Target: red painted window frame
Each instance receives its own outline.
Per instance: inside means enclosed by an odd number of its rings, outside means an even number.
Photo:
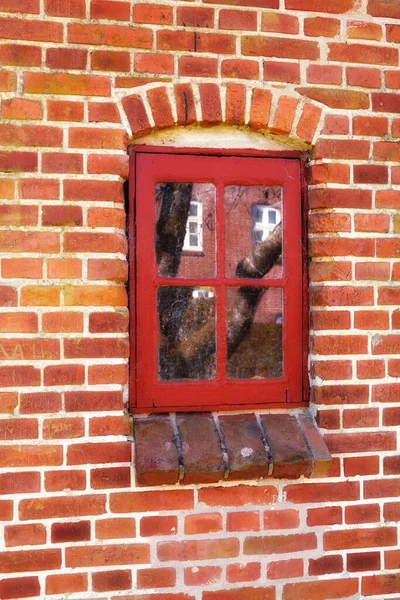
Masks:
[[[307,281],[305,260],[306,238],[305,215],[305,157],[299,152],[274,152],[242,150],[221,150],[135,146],[130,153],[129,233],[130,247],[130,337],[131,343],[130,394],[130,406],[133,413],[174,411],[239,410],[255,408],[299,407],[308,405],[308,328]],[[284,250],[286,263],[284,305],[284,377],[279,380],[240,380],[221,383],[199,381],[157,382],[157,363],[156,336],[158,329],[156,309],[156,286],[161,283],[181,285],[184,281],[176,278],[165,281],[157,276],[154,249],[154,187],[157,182],[172,181],[219,182],[222,163],[218,158],[235,163],[235,174],[223,183],[277,185],[284,185]],[[243,159],[254,161],[260,174],[238,174],[237,165],[246,163]],[[147,182],[143,190],[137,193],[143,181]],[[216,279],[208,280],[208,285],[215,285]],[[273,168],[264,173],[264,167],[271,167],[273,161]],[[185,284],[193,284],[195,280],[185,280]],[[199,169],[207,165],[207,173]],[[276,286],[281,280],[269,282]],[[180,167],[172,166],[179,161]],[[288,342],[297,339],[297,344]]]

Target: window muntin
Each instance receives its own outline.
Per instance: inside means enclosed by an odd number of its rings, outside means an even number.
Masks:
[[[183,250],[192,250],[202,251],[203,247],[202,236],[202,203],[196,200],[191,200],[190,204],[188,217],[186,225],[186,232],[183,245]]]
[[[137,380],[133,383],[138,408],[170,409],[238,408],[255,404],[274,405],[302,401],[303,358],[302,271],[302,238],[300,188],[300,165],[298,160],[176,155],[151,153],[138,155],[136,162],[137,234],[137,325],[136,330],[137,356]],[[157,227],[160,213],[154,202],[154,189],[166,183],[177,185],[192,185],[188,200],[193,201],[195,187],[203,185],[214,194],[212,211],[203,211],[203,224],[208,217],[208,229],[213,238],[211,269],[192,268],[190,272],[180,272],[185,253],[184,248],[175,273],[161,272],[157,253]],[[285,250],[283,265],[276,259],[263,275],[239,269],[233,260],[231,270],[227,269],[229,240],[227,229],[226,190],[233,187],[271,189],[279,198],[279,207],[273,206],[281,214],[280,241]],[[249,348],[257,358],[257,349],[249,343],[256,323],[275,332],[274,351],[270,343],[261,350],[262,360],[252,369],[234,352],[230,354],[231,312],[236,310],[235,301],[241,294],[248,297],[260,295],[260,299],[251,308],[253,315],[245,332]],[[183,356],[193,357],[192,370],[182,376],[173,361],[166,367],[160,348],[171,341],[171,330],[178,327],[173,318],[161,313],[159,294],[162,287],[190,299],[190,318],[185,321],[177,345],[175,340],[169,350],[179,350]],[[247,232],[251,253],[254,249],[252,206],[261,202],[254,202],[248,209],[247,225],[240,224],[239,229]],[[174,306],[176,302],[164,298],[162,306]],[[206,325],[208,338],[201,340],[202,328]],[[269,346],[271,360],[262,362]]]

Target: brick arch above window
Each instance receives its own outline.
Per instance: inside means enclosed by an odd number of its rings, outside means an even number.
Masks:
[[[132,141],[160,130],[193,125],[208,127],[223,125],[235,126],[276,138],[286,139],[289,146],[305,150],[314,144],[321,130],[327,108],[313,99],[306,98],[295,91],[290,94],[278,89],[267,89],[234,83],[223,85],[207,82],[195,84],[190,83],[170,84],[153,84],[121,99],[121,104],[131,131]]]

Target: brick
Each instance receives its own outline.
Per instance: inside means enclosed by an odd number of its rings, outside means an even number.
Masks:
[[[37,472],[29,472],[7,473],[0,474],[0,495],[7,495],[23,493],[32,493],[40,491],[40,474]]]
[[[16,75],[14,72],[2,71],[0,75],[0,90],[3,91],[9,92],[10,91],[15,91],[16,89]]]
[[[16,306],[17,304],[17,290],[14,288],[7,286],[0,286],[0,306],[5,306],[9,307]]]
[[[381,88],[381,75],[378,69],[355,67],[348,67],[346,70],[346,75],[347,83],[352,86],[368,88]]]
[[[263,66],[263,77],[265,81],[278,81],[292,83],[300,83],[300,69],[299,64],[286,62],[275,61],[273,62],[265,62]]]
[[[177,517],[175,516],[155,516],[151,517],[143,517],[140,522],[140,532],[143,537],[157,536],[168,535],[173,535],[177,533],[178,528]]]
[[[102,129],[98,128],[84,128],[69,128],[69,148],[111,149],[120,150],[126,148],[126,136],[125,132],[119,129],[114,129],[106,128]],[[69,199],[68,194],[74,183],[73,181],[67,181],[68,187],[65,191],[65,199]],[[87,181],[86,186],[102,183],[104,186],[106,182]],[[118,187],[118,182],[107,182],[109,188]]]
[[[273,464],[272,476],[277,477],[291,478],[310,474],[312,467],[312,457],[305,443],[304,438],[298,423],[296,417],[284,414],[272,414],[261,416],[261,421],[272,456]]]
[[[392,432],[377,433],[373,432],[364,432],[362,433],[351,433],[339,435],[335,434],[327,434],[324,438],[329,449],[333,453],[353,453],[364,452],[367,447],[370,451],[391,450],[395,449],[395,440],[392,435]]]
[[[44,332],[83,332],[83,316],[81,313],[67,312],[56,313],[58,312],[45,313],[43,314],[42,323],[42,328]]]
[[[97,392],[87,391],[79,391],[75,392],[65,392],[65,410],[68,412],[77,412],[94,411],[117,410],[122,408],[122,402],[121,393],[116,391],[101,391]]]
[[[159,415],[154,417],[149,417],[145,419],[137,419],[134,421],[135,429],[135,460],[138,483],[143,484],[151,485],[163,483],[177,483],[179,474],[179,466],[178,453],[174,441],[174,433],[171,420],[166,416]],[[158,450],[162,448],[162,453]]]
[[[165,88],[155,88],[147,91],[147,98],[149,102],[155,124],[158,129],[174,126],[174,119],[172,112],[168,95]]]
[[[147,53],[145,54],[135,53],[134,60],[134,68],[137,73],[171,74],[172,75],[174,71],[174,62],[173,55],[165,54],[157,54]]]
[[[60,23],[45,21],[24,19],[4,18],[0,18],[0,37],[4,39],[36,41],[41,42],[63,42],[63,25]]]
[[[38,157],[36,152],[0,152],[0,168],[5,172],[33,172],[37,171],[38,163]],[[2,180],[5,187],[2,193],[6,192],[8,185],[10,194],[13,196],[13,191],[14,187],[12,181]]]
[[[129,347],[126,339],[80,338],[69,339],[64,341],[64,346],[65,358],[126,358],[128,355]]]
[[[223,479],[224,467],[223,457],[219,437],[212,415],[205,413],[198,413],[194,415],[190,414],[179,414],[177,418],[177,424],[182,444],[182,455],[184,467],[183,483],[204,482],[215,482]],[[196,440],[195,445],[191,440]]]
[[[348,91],[331,88],[296,88],[299,93],[326,105],[332,108],[347,109],[361,109],[369,107],[369,99],[367,94],[363,92]]]
[[[8,418],[6,419],[0,419],[0,440],[16,440],[33,439],[38,438],[38,424],[36,419],[26,419],[20,418],[17,420],[12,420]]]
[[[178,561],[212,560],[220,558],[230,558],[237,557],[239,553],[239,540],[236,538],[226,538],[222,539],[187,540],[178,542],[173,541],[159,542],[157,546],[157,554],[158,558],[161,562],[170,561]]]
[[[379,472],[379,456],[370,456],[368,457],[351,457],[344,459],[344,471],[346,476],[351,477],[358,475],[373,475]]]
[[[310,104],[305,104],[296,130],[297,135],[306,142],[311,143],[319,123],[320,117],[323,110],[318,107],[316,107]]]
[[[312,238],[310,245],[310,256],[315,257],[344,256],[358,256],[363,257],[370,256],[374,256],[374,239],[358,238],[339,238],[331,239],[322,237],[320,238]],[[378,244],[382,241],[379,239]]]
[[[314,64],[310,64],[307,68],[306,75],[307,73],[307,82],[310,83],[337,85],[340,85],[342,82],[342,67],[337,66]]]
[[[68,42],[73,44],[102,45],[133,48],[146,48],[150,49],[152,44],[152,32],[144,28],[135,28],[116,25],[70,23],[68,27]]]
[[[347,12],[354,7],[354,0],[329,0],[327,3],[322,0],[285,0],[285,8],[290,9],[304,11],[313,11],[339,14]]]
[[[150,588],[154,589],[168,587],[174,587],[176,583],[176,572],[174,567],[166,567],[164,568],[158,568],[138,569],[137,574],[137,585],[139,589],[145,589]]]
[[[238,79],[258,79],[259,67],[258,63],[255,61],[239,59],[224,59],[221,64],[221,75],[222,77]],[[253,89],[253,93],[259,93],[265,91],[258,88]]]
[[[58,412],[61,408],[61,394],[54,392],[39,392],[37,393],[24,393],[21,395],[20,406],[20,410],[21,414],[36,414]]]
[[[83,592],[88,589],[88,576],[84,573],[79,573],[77,574],[70,574],[48,575],[46,578],[46,594],[65,594],[70,593]]]
[[[88,173],[103,174],[114,174],[126,179],[128,175],[128,161],[126,156],[117,156],[95,155],[93,154],[88,157]],[[92,227],[96,221],[97,226],[110,226],[120,228],[124,228],[125,224],[125,216],[124,211],[118,211],[118,209],[101,209],[94,208],[88,210],[88,225]],[[105,220],[100,220],[103,215]],[[98,217],[97,221],[94,216]]]
[[[127,296],[125,288],[121,286],[88,286],[73,286],[71,285],[66,288],[64,292],[64,304],[67,306],[127,306]]]
[[[338,19],[321,17],[312,17],[304,19],[304,33],[306,36],[317,37],[326,37],[330,38],[335,37],[340,34],[340,22]]]
[[[128,2],[116,2],[105,0],[92,0],[90,7],[90,17],[93,19],[106,19],[128,21],[130,20],[130,7]]]
[[[192,88],[190,84],[178,84],[174,86],[174,92],[177,114],[177,125],[190,125],[196,121],[196,113],[194,97]]]
[[[386,166],[374,165],[354,165],[353,169],[354,177],[354,182],[364,184],[372,183],[383,184],[388,183],[388,170]]]
[[[142,99],[138,96],[133,95],[126,97],[122,100],[122,104],[125,111],[133,134],[136,135],[145,135],[151,132],[151,127]]]
[[[312,527],[323,525],[333,525],[342,523],[342,508],[339,506],[335,506],[329,507],[307,509],[307,526]]]
[[[219,88],[216,84],[211,84],[203,83],[199,84],[200,98],[202,114],[202,124],[206,126],[216,125],[222,122],[222,113]]]
[[[74,568],[79,567],[90,567],[120,565],[129,565],[149,563],[149,546],[146,544],[122,544],[120,545],[83,546],[79,546],[66,548],[66,566]]]
[[[207,534],[220,531],[223,529],[222,515],[219,513],[208,513],[204,514],[197,514],[187,515],[184,520],[184,531],[185,535],[192,535]]]
[[[14,98],[9,100],[3,100],[1,106],[2,117],[6,119],[27,120],[39,120],[43,118],[43,110],[41,102],[19,98]]]
[[[62,130],[56,127],[52,127],[37,125],[24,125],[4,124],[0,126],[0,144],[7,146],[32,146],[55,147],[60,147],[62,144]]]
[[[3,579],[0,583],[0,597],[5,600],[9,599],[11,600],[15,598],[28,598],[40,596],[40,585],[38,577],[24,577],[22,578],[11,578]]]
[[[385,239],[378,239],[377,242],[376,255],[380,258],[398,258],[400,251],[399,242],[398,238],[387,238]]]
[[[347,27],[347,33],[349,39],[362,39],[380,41],[382,38],[382,29],[381,25],[373,23],[369,23],[365,21],[349,21]]]
[[[29,366],[22,366],[18,367],[0,367],[0,382],[3,387],[32,386],[36,386],[40,385],[40,370]]]
[[[134,519],[123,518],[117,519],[105,519],[96,521],[96,539],[109,539],[132,538],[136,536],[136,527]]]
[[[274,38],[246,35],[242,37],[241,48],[243,54],[249,56],[261,56],[283,58],[289,58],[315,60],[319,59],[319,48],[316,42],[286,38]]]
[[[226,91],[226,114],[225,121],[227,124],[238,125],[244,125],[246,116],[246,90],[244,86],[240,84],[232,84],[227,84]]]
[[[288,584],[284,585],[282,600],[297,600],[301,598],[307,598],[307,600],[329,600],[329,597],[332,596],[332,590],[334,587],[334,593],[336,597],[346,599],[358,593],[358,579],[339,579],[337,578],[333,580],[311,581]]]
[[[4,530],[4,538],[6,547],[30,545],[41,545],[46,543],[46,528],[41,524],[26,524],[22,525],[5,526]]]
[[[283,554],[315,549],[317,545],[316,537],[314,533],[310,533],[302,534],[298,533],[293,535],[281,535],[259,536],[249,537],[245,538],[243,550],[245,555],[258,555]]]
[[[219,28],[222,29],[233,30],[256,31],[257,27],[257,13],[254,11],[242,11],[230,9],[221,10],[219,14]]]
[[[338,555],[329,555],[314,559],[309,559],[309,567],[308,574],[311,576],[318,576],[328,574],[337,573],[341,573],[343,570],[343,560],[342,556]]]
[[[298,102],[294,99],[287,96],[281,96],[278,101],[277,109],[274,117],[273,126],[270,132],[282,135],[286,135],[290,134],[292,127]]]
[[[188,567],[184,569],[184,582],[186,586],[201,586],[205,585],[209,583],[217,583],[220,581],[222,573],[222,568],[218,566],[200,566],[198,567]],[[229,580],[228,571],[233,565],[227,565],[227,580]]]
[[[59,569],[61,566],[61,550],[57,549],[40,549],[36,550],[14,551],[0,552],[0,573],[10,573],[51,570]]]
[[[43,424],[43,439],[65,439],[81,437],[84,435],[84,420],[81,418],[63,418],[59,419],[46,419]],[[63,385],[61,380],[59,385]],[[57,365],[56,369],[59,369]]]
[[[74,121],[78,122],[83,121],[84,107],[82,102],[68,101],[47,100],[48,119],[51,121]]]
[[[68,447],[67,452],[67,465],[96,464],[120,462],[129,462],[131,457],[130,444],[126,442],[113,442],[111,443],[91,443],[73,444]]]
[[[38,0],[21,0],[16,3],[12,0],[2,0],[0,7],[2,12],[13,12],[17,13],[19,12],[26,13],[39,14],[40,10]]]
[[[299,34],[299,23],[298,18],[292,15],[276,13],[274,12],[263,12],[262,14],[261,31],[274,32],[278,33],[291,34]],[[246,28],[249,30],[251,28]]]
[[[24,87],[25,93],[44,94],[83,95],[84,96],[110,96],[110,84],[109,79],[105,76],[86,75],[55,73],[48,74],[46,73],[32,73],[24,73]]]
[[[273,510],[275,509],[264,512],[263,519],[263,526],[264,530],[285,529],[294,529],[298,528],[300,523],[299,519],[299,515],[298,511],[293,509]]]
[[[228,513],[227,516],[226,525],[227,531],[260,531],[260,513],[257,511],[250,512],[246,511],[247,512],[238,512]]]
[[[374,304],[374,291],[372,287],[329,286],[320,286],[312,288],[310,303],[315,306],[324,306],[328,307],[335,306],[368,306]]]
[[[13,501],[9,500],[0,500],[0,522],[3,521],[11,521],[13,518]]]
[[[78,174],[83,172],[83,157],[81,154],[71,153],[53,152],[55,153],[43,153],[42,158],[42,171],[45,173],[69,173]]]
[[[62,471],[64,470],[58,470],[56,471],[49,471],[45,472],[45,489],[50,492],[55,491],[74,490],[78,490],[82,491],[86,489],[86,475],[84,471],[74,470]]]
[[[400,106],[398,94],[394,93],[372,93],[372,106],[373,110],[378,112],[393,113],[400,113]]]
[[[254,415],[245,415],[239,416],[219,416],[219,422],[225,445],[228,457],[229,473],[229,478],[234,479],[245,479],[263,477],[268,475],[269,462],[262,439],[262,435]]]
[[[302,577],[304,573],[303,564],[303,559],[290,559],[280,561],[270,562],[267,567],[267,575],[268,579],[275,580],[282,579],[286,580],[290,578],[297,577]]]
[[[131,476],[129,467],[118,467],[114,468],[103,468],[91,470],[90,480],[91,486],[94,489],[123,488],[129,488],[131,485]]]
[[[101,50],[96,50],[91,53],[91,65],[93,70],[120,72],[130,72],[130,57],[129,52]]]
[[[118,513],[169,510],[193,509],[193,494],[192,490],[183,490],[174,490],[166,491],[161,495],[155,491],[149,491],[126,493],[115,493],[110,495],[110,504],[111,512]]]
[[[56,497],[50,497],[39,499],[26,499],[20,501],[19,510],[19,515],[21,520],[32,520],[62,518],[95,515],[100,515],[105,513],[105,495],[78,495],[80,496]]]
[[[341,62],[386,65],[397,66],[398,62],[398,50],[394,48],[381,46],[375,46],[363,44],[328,43],[328,52],[329,60]]]
[[[97,592],[127,590],[131,589],[132,585],[132,572],[129,570],[114,570],[112,571],[105,571],[97,573],[93,573],[92,578],[92,582],[93,590]]]
[[[317,417],[318,424],[320,428],[327,429],[339,429],[341,420],[340,418],[340,414],[338,410],[333,410],[327,409],[329,410],[319,410]]]
[[[270,91],[255,88],[252,93],[251,108],[249,125],[254,129],[265,129],[268,125],[272,96]]]
[[[89,109],[89,122],[98,122],[102,123],[106,122],[119,123],[122,121],[121,120],[117,106],[113,103],[109,102],[90,102],[88,107]],[[111,159],[114,157],[110,157]],[[118,159],[119,157],[115,157]]]
[[[324,261],[311,263],[309,270],[309,274],[310,280],[314,282],[325,281],[349,281],[351,278],[351,263],[344,261],[334,261],[326,260]]]
[[[358,379],[379,379],[385,377],[385,365],[383,361],[368,360],[366,361],[357,361],[357,375]],[[361,423],[367,423],[363,426],[377,426],[379,418],[374,419],[374,422],[370,425],[368,424],[367,416],[368,412],[363,411],[362,415],[359,415]]]
[[[400,14],[399,7],[391,2],[387,0],[369,0],[367,9],[367,13],[373,16],[382,17],[396,18],[400,18]]]
[[[328,135],[349,135],[349,121],[348,117],[340,115],[327,115],[324,122],[324,127],[321,133]]]
[[[204,591],[202,595],[203,600],[239,600],[244,597],[249,600],[274,600],[275,596],[275,591],[273,587],[256,587],[258,588],[241,587],[241,588],[222,591]]]
[[[346,501],[359,500],[360,494],[358,482],[340,482],[333,486],[329,483],[318,483],[296,484],[291,484],[285,487],[286,497],[288,502],[298,503],[331,502],[341,502]]]
[[[337,164],[325,163],[323,164],[316,164],[311,167],[311,179],[310,183],[318,184],[319,183],[349,183],[350,179],[350,169],[349,165],[343,164]]]
[[[40,259],[31,259],[27,258],[23,259],[14,258],[6,259],[6,258],[2,260],[2,274],[3,278],[16,278],[41,279],[43,271],[43,261]],[[37,218],[32,219],[32,212],[22,210],[20,221],[20,223],[25,221],[25,224],[36,224]],[[29,313],[25,313],[19,316],[22,325],[24,319],[29,319]],[[16,319],[18,315],[14,313],[7,313],[7,315],[3,315],[4,318],[13,319],[13,314]],[[8,225],[12,225],[12,223],[8,222],[1,224]]]
[[[370,136],[385,136],[388,132],[388,119],[385,117],[368,117],[358,116],[353,118],[353,131],[355,135]]]
[[[109,416],[107,417],[94,417],[90,420],[89,429],[89,436],[95,436],[120,435],[129,435],[130,431],[130,424],[128,416]]]
[[[199,57],[187,56],[183,56],[179,58],[179,75],[186,77],[216,77],[218,69],[218,61],[214,58]]]
[[[85,5],[85,0],[70,0],[67,2],[60,0],[45,0],[45,13],[51,16],[61,17],[80,18],[85,18],[86,14]]]
[[[314,158],[330,158],[364,160],[369,158],[369,153],[370,145],[368,141],[360,140],[321,139],[316,144],[314,152]]]
[[[164,5],[160,5],[153,3],[144,3],[142,4],[138,4],[133,7],[133,21],[137,23],[148,24],[171,25],[173,20],[172,17],[172,7]],[[186,26],[192,26],[187,23]],[[183,23],[177,23],[178,25]]]
[[[328,360],[326,361],[314,361],[314,371],[316,376],[324,380],[342,380],[351,379],[352,375],[352,366],[351,361],[334,361]]]
[[[373,387],[372,395],[373,401],[382,402],[394,402],[398,401],[399,385],[395,383],[391,384],[380,384]]]
[[[381,527],[379,528],[364,528],[336,531],[328,531],[324,533],[323,538],[324,550],[335,550],[367,548],[396,545],[397,541],[397,532],[395,527]]]
[[[345,514],[345,521],[347,524],[368,523],[379,522],[380,518],[380,508],[378,504],[368,504],[364,506],[350,506],[346,507]]]
[[[214,10],[213,8],[193,6],[181,6],[177,8],[177,25],[189,27],[199,27],[214,28]],[[137,8],[143,5],[138,5],[134,8]],[[223,12],[230,12],[228,11],[220,11]],[[231,11],[236,13],[238,11]],[[246,13],[240,13],[244,15]]]
[[[51,542],[54,543],[74,542],[81,541],[90,541],[91,538],[90,533],[91,530],[90,525],[90,521],[77,521],[79,522],[67,523],[53,523],[51,526]]]
[[[355,264],[355,271],[356,279],[367,280],[372,280],[385,281],[389,279],[390,275],[390,263],[380,262],[371,263],[365,262],[361,262]]]
[[[85,70],[87,65],[87,58],[88,54],[86,50],[81,49],[61,48],[48,48],[46,51],[46,66],[52,69],[68,69]]]

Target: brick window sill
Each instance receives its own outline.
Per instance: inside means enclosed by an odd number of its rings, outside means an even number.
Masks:
[[[225,415],[209,413],[183,413],[154,415],[134,418],[135,460],[137,483],[143,485],[214,483],[224,481],[253,480],[263,478],[276,478],[323,477],[328,473],[332,458],[310,412],[304,411],[298,414],[246,414]]]

